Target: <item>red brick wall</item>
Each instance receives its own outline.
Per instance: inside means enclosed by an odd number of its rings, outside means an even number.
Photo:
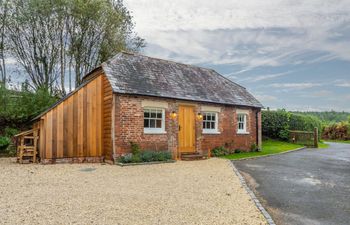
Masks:
[[[123,154],[130,152],[130,141],[137,143],[142,149],[162,151],[169,150],[175,154],[177,147],[178,120],[169,118],[172,111],[178,112],[178,106],[182,104],[194,104],[196,116],[200,111],[202,106],[211,106],[220,107],[218,130],[220,131],[220,134],[202,134],[202,121],[196,120],[196,147],[197,151],[207,152],[207,150],[227,143],[231,143],[233,149],[237,148],[248,151],[252,143],[256,143],[256,114],[257,110],[252,108],[246,108],[213,104],[205,104],[196,102],[150,97],[123,95],[118,95],[115,95],[115,156],[117,157]],[[165,111],[165,128],[166,134],[145,134],[143,126],[143,114],[142,101],[147,100],[164,101],[168,103],[168,107]],[[249,110],[248,123],[248,128],[249,134],[237,134],[237,120],[236,109],[244,109]],[[259,126],[262,126],[259,120]]]

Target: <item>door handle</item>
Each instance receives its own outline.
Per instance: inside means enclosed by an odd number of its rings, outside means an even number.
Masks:
[[[181,130],[181,126],[179,124],[179,132]]]

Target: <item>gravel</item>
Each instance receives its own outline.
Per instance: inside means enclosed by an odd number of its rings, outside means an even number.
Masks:
[[[212,158],[208,160],[150,165],[123,167],[112,165],[90,164],[22,165],[14,163],[14,159],[0,158],[0,224],[126,224],[250,224],[266,224],[266,221],[254,204],[234,173],[228,160]]]

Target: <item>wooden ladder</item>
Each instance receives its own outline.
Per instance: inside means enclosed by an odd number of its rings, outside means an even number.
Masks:
[[[38,151],[37,150],[39,137],[38,136],[38,129],[33,129],[35,130],[31,130],[23,132],[15,136],[17,139],[17,143],[19,143],[17,146],[17,161],[22,164],[23,163],[31,162],[36,164],[37,160],[37,155]]]

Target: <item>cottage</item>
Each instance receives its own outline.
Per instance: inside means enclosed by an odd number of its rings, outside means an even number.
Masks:
[[[130,142],[138,143],[142,149],[172,152],[174,158],[178,158],[187,153],[196,153],[205,154],[209,149],[227,144],[234,148],[249,151],[252,145],[261,146],[261,112],[262,105],[243,87],[222,76],[213,70],[135,54],[122,52],[92,71],[83,78],[83,84],[34,120],[34,127],[39,133],[38,149],[42,163],[52,163],[61,161],[76,162],[91,162],[112,161],[124,154],[130,152]]]

